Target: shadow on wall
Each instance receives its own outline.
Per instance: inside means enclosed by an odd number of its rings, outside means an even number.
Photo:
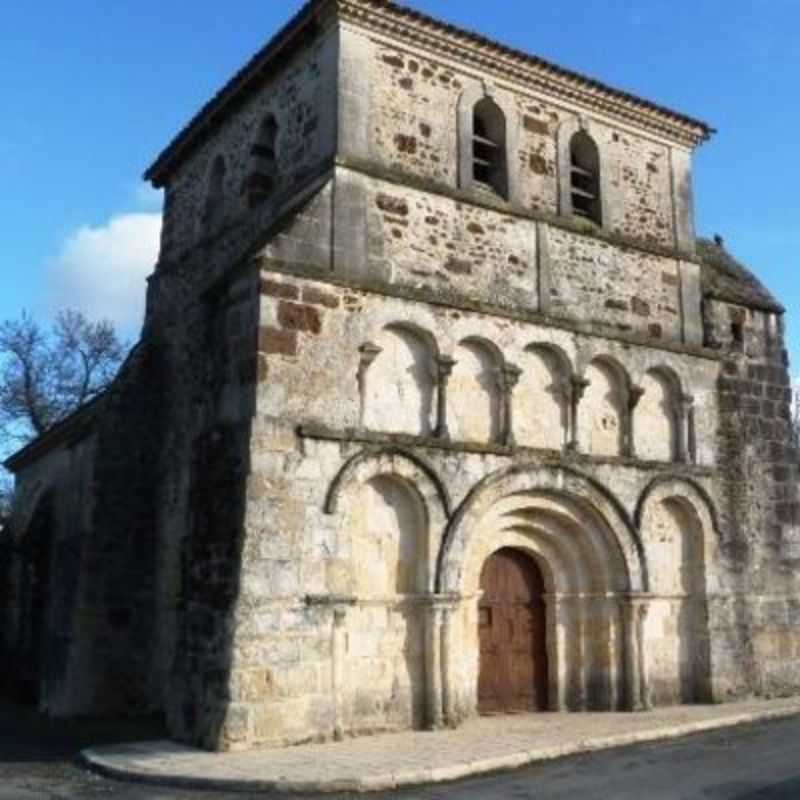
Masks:
[[[8,695],[31,707],[38,708],[47,693],[46,683],[48,672],[48,642],[49,614],[52,604],[52,588],[58,575],[53,575],[54,526],[52,493],[48,492],[39,502],[28,526],[13,546],[9,544],[8,553],[12,560],[6,568],[8,584],[3,593],[18,598],[13,606],[4,607],[8,626],[4,636],[7,649],[4,688]]]

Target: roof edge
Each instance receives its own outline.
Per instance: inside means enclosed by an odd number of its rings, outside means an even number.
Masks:
[[[322,31],[329,20],[338,19],[400,38],[405,38],[441,49],[442,40],[451,40],[450,54],[463,58],[471,53],[471,60],[486,68],[492,55],[502,60],[496,64],[496,69],[558,96],[632,120],[646,127],[655,128],[693,148],[708,139],[717,131],[705,122],[523,51],[389,0],[309,0],[195,115],[145,171],[144,179],[161,188],[172,170],[206,133],[217,125],[224,111],[247,96],[265,70],[279,58],[284,58]]]
[[[369,21],[368,12],[377,10],[386,19],[391,17],[407,19],[432,32],[436,32],[477,46],[545,73],[552,79],[564,82],[564,93],[573,101],[580,92],[575,85],[582,85],[589,90],[606,95],[609,100],[619,101],[670,119],[675,124],[694,130],[694,138],[698,144],[712,136],[717,131],[706,122],[634,94],[617,88],[584,74],[564,67],[533,54],[502,43],[475,32],[435,18],[391,0],[337,0],[342,17],[362,23]],[[390,27],[389,32],[395,34],[401,32]],[[486,66],[486,60],[483,56],[481,64]]]
[[[146,170],[143,177],[157,188],[162,187],[165,179],[177,160],[194,145],[196,140],[207,130],[216,125],[223,110],[240,99],[248,91],[258,78],[277,58],[288,56],[293,49],[308,41],[310,25],[314,36],[319,30],[320,19],[317,12],[324,10],[324,6],[334,6],[339,0],[309,0],[268,42],[247,61],[207,103],[202,106],[189,122]]]
[[[15,473],[60,444],[77,440],[85,435],[93,420],[99,405],[106,395],[104,391],[74,411],[68,416],[55,424],[5,460],[2,465],[9,471]]]

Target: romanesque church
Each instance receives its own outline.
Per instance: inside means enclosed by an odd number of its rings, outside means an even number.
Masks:
[[[2,649],[22,695],[52,715],[164,712],[172,737],[208,748],[228,750],[416,728],[455,726],[477,713],[628,710],[800,692],[800,544],[797,457],[789,435],[789,383],[782,307],[720,240],[695,236],[691,154],[715,132],[696,119],[385,0],[311,0],[181,130],[145,174],[166,195],[161,251],[149,283],[142,336],[109,391],[8,460],[17,482],[13,559],[3,567]]]

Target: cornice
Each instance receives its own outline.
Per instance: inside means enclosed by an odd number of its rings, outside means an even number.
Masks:
[[[144,178],[161,187],[176,166],[205,138],[236,105],[257,89],[276,64],[284,63],[296,50],[341,23],[350,24],[365,31],[449,57],[472,68],[540,90],[562,101],[614,117],[659,133],[688,147],[694,147],[715,132],[705,123],[531,55],[425,15],[389,0],[309,0],[292,19],[265,44],[199,111],[147,169]]]
[[[703,122],[566,69],[524,52],[516,50],[476,34],[437,20],[387,0],[336,0],[339,19],[374,34],[382,35],[396,42],[425,48],[473,67],[545,92],[561,100],[604,114],[617,117],[641,127],[656,131],[689,147],[695,147],[710,137],[715,131]]]

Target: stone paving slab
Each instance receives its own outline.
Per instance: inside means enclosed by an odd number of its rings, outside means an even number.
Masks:
[[[532,714],[476,718],[457,730],[430,732],[414,731],[353,739],[338,743],[231,753],[210,753],[166,741],[158,741],[88,749],[81,753],[84,763],[107,776],[161,785],[247,792],[277,791],[290,792],[368,792],[429,783],[443,782],[574,754],[682,736],[740,724],[800,715],[800,698],[706,706],[683,706],[638,713]]]

